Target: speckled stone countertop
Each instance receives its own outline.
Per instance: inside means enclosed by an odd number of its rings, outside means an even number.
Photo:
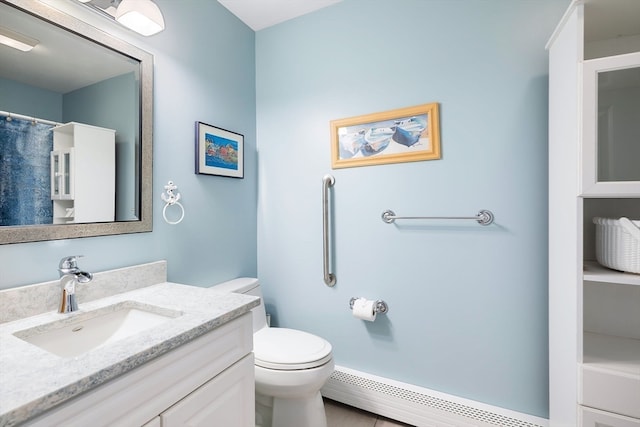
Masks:
[[[220,294],[210,289],[165,282],[87,302],[79,301],[80,311],[68,314],[49,312],[0,324],[0,426],[13,426],[39,415],[61,403],[73,398],[145,363],[248,312],[259,303],[259,298],[236,294]],[[178,317],[172,318],[161,324],[134,335],[89,351],[77,357],[63,358],[48,352],[15,336],[14,333],[28,329],[35,331],[41,330],[43,325],[63,319],[69,323],[93,310],[109,311],[110,307],[125,302],[129,305],[153,306],[168,312],[181,313]]]

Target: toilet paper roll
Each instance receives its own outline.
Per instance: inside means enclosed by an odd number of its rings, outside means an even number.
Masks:
[[[367,321],[373,321],[376,319],[377,313],[375,310],[375,301],[368,300],[364,298],[359,298],[354,301],[352,310],[353,316],[359,319]]]

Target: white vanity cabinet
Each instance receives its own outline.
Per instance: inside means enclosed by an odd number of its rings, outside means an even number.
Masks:
[[[116,183],[115,144],[115,130],[71,122],[53,128],[53,150],[51,154],[51,197],[53,204],[53,224],[73,223],[112,222],[115,218],[115,187]]]
[[[574,0],[549,41],[549,227],[549,311],[550,427],[623,427],[640,426],[640,275],[620,272],[600,267],[595,260],[595,227],[593,217],[640,219],[640,81],[640,2],[633,0]]]
[[[46,413],[25,425],[35,427],[62,425],[66,427],[133,426],[156,427],[192,426],[213,427],[255,427],[255,405],[254,360],[252,350],[253,330],[251,314],[248,313],[135,369]]]
[[[159,416],[146,423],[141,427],[174,427],[253,426],[254,418],[254,381],[253,377],[246,375],[247,370],[254,370],[254,362],[252,357],[247,356],[243,359],[178,402]]]
[[[254,371],[254,362],[253,357],[247,356],[161,414],[160,418],[162,427],[182,427],[241,426],[248,426],[253,425],[255,419],[254,410],[254,376],[246,373]]]

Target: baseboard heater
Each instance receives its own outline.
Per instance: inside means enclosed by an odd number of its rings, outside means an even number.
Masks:
[[[512,427],[548,427],[548,420],[450,395],[353,370],[337,365],[335,371],[322,389],[322,395],[327,398],[373,413],[405,423],[420,427],[487,427],[491,426]]]

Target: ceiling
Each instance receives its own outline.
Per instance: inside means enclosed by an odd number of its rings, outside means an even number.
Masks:
[[[42,21],[27,18],[10,6],[0,3],[0,25],[40,40],[41,44],[28,55],[0,45],[0,77],[12,79],[60,93],[64,93],[115,76],[131,71],[130,65],[114,59],[113,54],[105,55],[104,51],[95,56],[91,43],[78,39],[59,29],[52,33],[51,25],[43,25]],[[260,30],[340,2],[341,0],[217,0],[225,7],[255,31]],[[640,0],[587,0],[585,39],[590,40],[640,34],[640,21],[635,17],[640,16]],[[103,7],[111,6],[120,0],[91,0],[95,5]],[[618,8],[602,7],[608,2],[615,2],[626,7]],[[612,15],[611,10],[627,10],[622,16]],[[53,70],[54,65],[60,69]],[[60,45],[63,49],[57,50]]]
[[[76,89],[131,71],[131,65],[128,61],[116,60],[113,53],[104,48],[96,52],[95,45],[81,38],[75,37],[63,30],[27,15],[8,5],[0,3],[0,25],[39,40],[40,44],[28,54],[0,45],[0,77],[60,93],[67,93]],[[317,10],[336,3],[343,0],[217,0],[255,31],[262,29]],[[102,11],[112,14],[120,0],[91,0],[91,5]]]
[[[28,36],[40,42],[31,52],[22,52],[0,44],[0,77],[63,94],[126,73],[135,72],[139,67],[137,62],[105,47],[96,44],[56,26],[25,13],[7,4],[0,3],[0,26]]]
[[[339,2],[343,0],[217,0],[226,8],[240,19],[251,28],[256,31],[272,26],[291,19],[320,9]]]
[[[269,27],[285,21],[317,10],[341,1],[343,0],[219,0],[217,1],[225,7],[251,28],[255,31]],[[116,9],[121,0],[89,0],[86,4],[92,6],[115,17]],[[80,0],[86,2],[87,0]]]

